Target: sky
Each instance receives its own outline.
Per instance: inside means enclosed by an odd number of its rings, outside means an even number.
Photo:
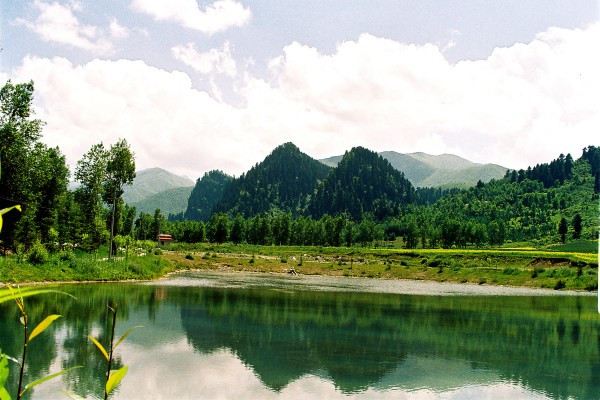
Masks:
[[[313,158],[326,158],[360,145],[377,151],[452,153],[480,163],[493,163],[512,168],[525,168],[570,152],[577,159],[584,147],[600,143],[600,0],[455,1],[409,0],[215,0],[44,0],[22,1],[0,0],[0,83],[35,81],[35,117],[45,121],[42,141],[51,146],[59,146],[73,170],[77,161],[95,143],[111,144],[125,137],[135,153],[137,169],[159,167],[195,179],[213,168],[238,176],[268,155],[276,146],[291,141]]]

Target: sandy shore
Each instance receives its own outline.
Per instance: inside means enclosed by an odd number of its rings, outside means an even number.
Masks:
[[[596,296],[596,292],[561,290],[487,285],[468,284],[415,280],[328,276],[320,275],[303,275],[295,276],[279,273],[255,273],[249,272],[196,270],[176,272],[157,280],[143,283],[149,285],[174,286],[188,286],[244,288],[261,287],[283,290],[351,291],[359,292],[388,293],[411,295],[455,296],[459,295],[464,296]]]
[[[491,285],[480,285],[468,283],[462,284],[458,283],[416,280],[349,277],[318,275],[302,275],[294,276],[283,273],[263,272],[243,272],[231,270],[201,270],[184,270],[171,272],[157,280],[76,281],[31,282],[12,284],[13,287],[20,286],[65,285],[99,283],[138,283],[147,285],[199,287],[222,287],[239,288],[262,287],[283,290],[349,291],[356,292],[389,293],[409,295],[459,296],[596,296],[597,292],[546,289]],[[0,282],[0,288],[6,287],[6,283]]]

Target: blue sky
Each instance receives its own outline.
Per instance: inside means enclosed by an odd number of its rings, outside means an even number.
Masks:
[[[44,142],[60,146],[72,166],[94,142],[112,143],[122,136],[130,140],[140,169],[157,166],[195,178],[214,167],[238,175],[268,154],[277,145],[291,140],[309,155],[320,158],[342,153],[357,144],[379,151],[454,153],[477,162],[490,162],[517,168],[549,160],[566,151],[578,156],[585,145],[600,145],[600,113],[596,96],[600,88],[600,44],[599,1],[311,1],[174,0],[166,2],[148,0],[106,1],[62,0],[6,1],[1,1],[0,79],[36,82],[36,116],[45,121]]]

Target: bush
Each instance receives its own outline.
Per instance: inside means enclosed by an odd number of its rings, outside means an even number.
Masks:
[[[287,261],[288,261],[286,257],[281,257],[280,260],[281,263],[287,263]]]
[[[187,255],[186,253],[185,259],[192,260],[194,260],[194,258],[192,254],[188,253]]]
[[[33,245],[27,255],[27,260],[32,264],[37,264],[35,265],[43,264],[47,262],[49,258],[48,252],[44,246],[38,241]]]
[[[74,256],[73,252],[69,250],[65,250],[59,252],[58,256],[61,261],[69,261],[73,260]]]
[[[162,255],[163,253],[161,249],[160,248],[156,248],[155,250],[154,248],[154,255]]]
[[[554,290],[560,290],[565,288],[566,286],[566,285],[563,281],[559,279],[556,283],[554,287]]]

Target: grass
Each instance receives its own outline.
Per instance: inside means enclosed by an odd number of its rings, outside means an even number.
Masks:
[[[597,254],[598,250],[598,240],[576,240],[576,241],[553,245],[548,247],[549,250],[556,251],[570,252],[587,253],[592,253]]]
[[[299,246],[265,246],[197,243],[192,245],[176,244],[161,252],[148,252],[142,256],[130,256],[127,262],[121,258],[109,262],[94,254],[79,253],[66,257],[61,254],[52,254],[46,262],[36,265],[14,256],[0,257],[0,282],[10,283],[56,281],[85,281],[146,280],[155,279],[175,270],[202,269],[236,271],[283,273],[293,268],[300,274],[399,279],[409,279],[494,285],[591,290],[597,289],[598,258],[594,253],[531,249],[526,247],[485,249],[430,249],[346,248]]]
[[[180,245],[173,248],[163,256],[180,269],[208,269],[212,270],[283,273],[293,267],[299,274],[401,279],[433,280],[433,281],[549,288],[562,288],[576,290],[597,290],[597,255],[588,253],[576,253],[529,249],[421,249],[417,250],[281,246],[267,246],[194,244],[188,246]],[[197,252],[193,260],[186,260],[184,256],[191,251]],[[204,257],[209,251],[212,257]]]
[[[126,261],[121,258],[110,261],[101,261],[92,254],[78,253],[66,260],[58,254],[51,255],[48,261],[41,264],[32,264],[24,260],[20,260],[14,256],[0,257],[0,282],[7,283],[42,282],[91,281],[112,281],[133,279],[138,280],[146,280],[155,279],[164,275],[174,269],[173,265],[161,257],[149,253],[141,257],[132,256]]]

